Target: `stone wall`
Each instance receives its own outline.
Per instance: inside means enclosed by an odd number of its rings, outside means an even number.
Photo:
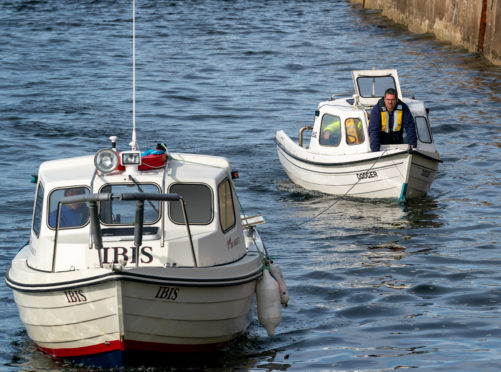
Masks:
[[[501,64],[501,0],[349,0],[353,3],[357,3],[366,8],[382,10],[382,15],[397,23],[406,25],[410,31],[417,33],[433,33],[439,40],[449,41],[454,44],[465,47],[468,51],[481,53],[494,64]]]

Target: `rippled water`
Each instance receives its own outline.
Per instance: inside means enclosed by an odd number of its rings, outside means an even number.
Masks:
[[[144,148],[161,141],[168,144],[170,151],[225,155],[241,175],[237,185],[241,202],[248,212],[262,212],[267,222],[260,231],[273,258],[282,267],[292,298],[275,337],[269,338],[255,320],[246,335],[228,350],[207,356],[169,356],[162,360],[140,362],[160,369],[380,371],[414,367],[426,370],[491,371],[501,370],[501,259],[500,246],[501,176],[501,68],[492,66],[480,57],[425,35],[413,35],[371,12],[341,1],[247,1],[241,0],[137,1],[137,119],[139,144]],[[42,160],[92,153],[108,144],[107,136],[118,135],[120,148],[125,149],[131,133],[132,72],[131,31],[132,6],[129,1],[79,0],[3,0],[0,4],[0,104],[2,143],[0,154],[2,181],[0,185],[0,268],[3,276],[19,247],[28,239],[34,188],[29,182]],[[398,68],[404,94],[425,100],[430,108],[435,140],[444,162],[428,198],[403,205],[391,202],[346,200],[305,191],[290,182],[280,166],[274,145],[275,130],[283,129],[295,138],[300,127],[311,123],[317,103],[335,93],[352,94],[351,69]],[[10,289],[0,286],[1,303],[0,361],[2,370],[34,370],[71,369],[37,352],[20,322]]]

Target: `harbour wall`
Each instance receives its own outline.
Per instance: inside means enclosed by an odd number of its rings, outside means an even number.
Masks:
[[[397,23],[406,25],[411,32],[418,33],[433,33],[437,39],[450,42],[455,45],[462,46],[471,52],[477,52],[484,55],[486,59],[497,65],[501,65],[501,0],[349,0],[350,2],[359,4],[365,8],[382,10],[382,15]]]

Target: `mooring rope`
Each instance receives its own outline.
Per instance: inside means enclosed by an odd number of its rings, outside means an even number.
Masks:
[[[359,178],[344,194],[336,198],[336,200],[330,205],[312,217],[304,221],[300,224],[295,224],[291,226],[298,226],[309,223],[310,222],[318,217],[327,211],[335,205],[336,205],[338,201],[343,199],[361,180],[361,178]],[[371,166],[367,171],[367,172],[371,170],[386,152],[388,150],[384,150],[374,162]]]

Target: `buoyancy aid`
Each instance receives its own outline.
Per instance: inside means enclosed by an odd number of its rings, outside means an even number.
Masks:
[[[402,129],[403,115],[403,108],[401,104],[398,104],[393,112],[393,124],[392,131],[397,132]],[[382,106],[380,103],[381,119],[381,131],[388,133],[390,133],[390,129],[389,125],[390,115],[387,110],[383,102]]]
[[[347,139],[348,144],[355,144],[359,143],[359,139],[357,133],[357,128],[354,119],[347,119],[345,123]]]

